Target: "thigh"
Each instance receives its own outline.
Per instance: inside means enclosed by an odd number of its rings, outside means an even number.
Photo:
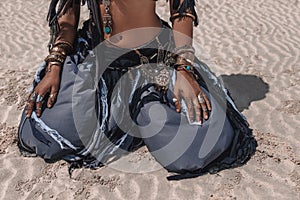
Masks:
[[[160,164],[167,168],[170,171],[180,172],[189,171],[194,171],[203,168],[213,161],[227,149],[231,143],[234,131],[228,119],[224,110],[212,96],[203,88],[202,88],[210,99],[212,106],[212,111],[208,120],[204,121],[203,125],[197,125],[189,124],[186,113],[177,113],[173,104],[170,106],[161,103],[157,101],[145,104],[141,109],[137,119],[141,136],[152,154]]]
[[[52,108],[45,108],[40,118],[37,117],[34,111],[31,118],[26,118],[23,110],[21,121],[19,128],[19,144],[29,151],[33,152],[42,157],[49,160],[60,159],[65,155],[77,152],[82,149],[85,143],[89,138],[95,128],[96,123],[91,123],[91,118],[96,119],[95,114],[95,90],[91,87],[86,87],[85,81],[76,63],[72,61],[70,57],[68,57],[65,62],[61,76],[61,83],[57,98],[57,100]]]

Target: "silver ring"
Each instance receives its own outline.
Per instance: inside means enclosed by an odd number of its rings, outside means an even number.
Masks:
[[[36,107],[36,110],[42,110],[42,108],[40,107]]]
[[[199,93],[197,97],[200,104],[201,104],[205,102],[203,96],[202,98],[201,93]]]
[[[178,100],[177,98],[173,98],[172,100],[175,104]]]
[[[207,112],[209,110],[206,108],[201,109],[205,112]]]
[[[52,93],[54,94],[50,94],[49,97],[51,98],[55,98],[57,94],[58,93]]]
[[[29,100],[34,101],[36,100],[36,93],[34,92],[30,95]]]
[[[42,102],[44,97],[42,95],[38,94],[36,98],[36,102],[39,103],[37,102]]]

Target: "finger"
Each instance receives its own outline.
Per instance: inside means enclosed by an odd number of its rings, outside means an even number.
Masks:
[[[50,108],[54,105],[55,101],[56,101],[57,95],[58,94],[56,89],[54,88],[52,88],[50,92],[49,99],[48,97],[47,107]]]
[[[186,99],[186,100],[188,111],[189,118],[191,123],[195,122],[194,121],[194,112],[192,99]]]
[[[201,107],[197,98],[195,98],[193,99],[194,111],[196,120],[201,124],[202,124],[201,109]]]
[[[25,109],[26,113],[26,117],[28,117],[28,119],[31,115],[34,108],[34,101],[31,101],[27,102]]]
[[[28,117],[28,119],[31,115],[34,108],[34,106],[36,95],[34,91],[28,96],[28,98],[25,109],[26,113],[26,117]]]
[[[178,92],[174,92],[174,96],[173,100],[176,110],[176,112],[180,112],[181,110],[180,99],[179,101],[178,95],[179,97]]]
[[[209,116],[208,114],[208,110],[206,106],[206,104],[201,104],[201,106],[203,114],[204,119],[207,120]]]
[[[205,93],[203,92],[201,92],[202,96],[204,99],[208,110],[211,111],[212,109],[211,110],[211,105],[209,100]]]
[[[208,111],[205,101],[202,103],[200,103],[201,108],[202,110],[203,118],[207,120],[208,118]],[[204,99],[203,96],[202,98]]]
[[[42,102],[37,102],[36,105],[35,110],[37,117],[40,117],[42,112]]]
[[[44,95],[38,94],[36,99],[35,110],[38,118],[39,116],[40,118],[42,111],[42,107],[43,103]]]
[[[199,102],[201,106],[202,111],[204,119],[208,119],[208,111],[206,103],[204,96],[205,95],[201,90],[197,97]]]

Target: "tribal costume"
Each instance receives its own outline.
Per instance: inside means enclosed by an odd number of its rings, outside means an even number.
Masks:
[[[101,21],[99,6],[97,1],[62,0],[57,7],[59,0],[52,0],[49,11],[48,18],[51,30],[50,50],[58,43],[71,44],[74,48],[68,51],[62,69],[60,87],[55,105],[51,109],[45,108],[41,117],[37,117],[34,111],[30,118],[23,113],[19,129],[19,136],[18,145],[23,155],[37,155],[51,162],[56,160],[63,159],[74,165],[93,168],[98,167],[112,159],[116,159],[125,152],[132,151],[145,145],[160,164],[170,171],[179,173],[190,172],[194,173],[215,172],[227,168],[238,166],[246,162],[255,151],[256,143],[245,117],[237,110],[228,92],[217,78],[204,63],[196,59],[192,66],[199,85],[211,101],[212,109],[209,119],[204,121],[202,125],[191,124],[187,116],[186,102],[182,101],[182,113],[175,112],[172,90],[176,79],[176,73],[170,61],[170,54],[175,48],[171,29],[167,23],[162,21],[161,29],[154,39],[143,45],[133,50],[124,49],[103,43],[103,33],[102,28],[109,22]],[[71,27],[60,27],[57,22],[60,16],[68,14],[72,16],[76,11],[71,12],[80,2],[83,6],[86,2],[92,16],[76,34],[66,36],[64,31]],[[169,68],[164,71],[170,78],[168,84],[168,90],[159,90],[156,83],[146,75],[156,70],[161,74],[161,68],[155,68],[151,71],[152,63],[168,63]],[[174,0],[173,9],[178,11],[174,18],[190,15],[194,17],[194,25],[198,24],[194,0],[185,0],[181,4],[179,0]],[[39,83],[47,71],[47,63],[43,62],[38,69],[34,79],[33,88]],[[99,69],[101,74],[96,80],[93,74],[99,74]],[[51,56],[47,59],[55,59],[60,57]],[[77,18],[73,24],[78,24]],[[142,63],[146,59],[149,63]],[[187,15],[186,10],[191,11]]]

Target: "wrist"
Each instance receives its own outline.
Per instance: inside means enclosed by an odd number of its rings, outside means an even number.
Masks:
[[[54,75],[60,74],[62,66],[61,63],[53,62],[51,62],[47,64],[46,71],[47,74],[56,74]]]

